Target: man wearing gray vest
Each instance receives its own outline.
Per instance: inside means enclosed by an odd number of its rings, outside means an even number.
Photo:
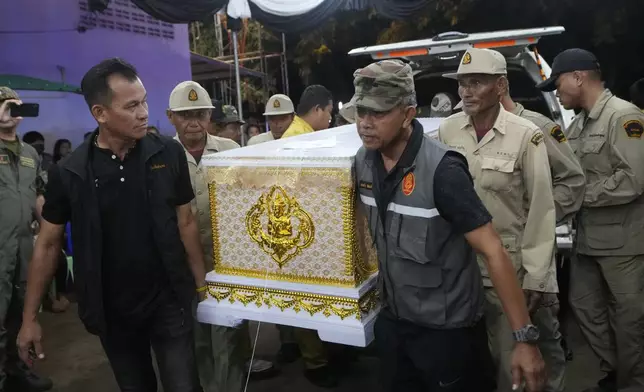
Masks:
[[[524,378],[528,391],[540,391],[544,381],[544,364],[535,342],[539,332],[532,324],[512,263],[491,223],[491,217],[476,194],[465,157],[424,135],[423,126],[414,118],[416,114],[415,90],[411,67],[397,60],[384,60],[354,72],[356,123],[363,145],[356,155],[356,173],[360,199],[366,213],[379,260],[379,286],[383,308],[375,324],[375,336],[381,359],[384,389],[388,391],[493,391],[496,383],[489,376],[491,360],[483,317],[484,290],[475,253],[482,254],[517,341],[512,356],[513,387],[518,387]]]

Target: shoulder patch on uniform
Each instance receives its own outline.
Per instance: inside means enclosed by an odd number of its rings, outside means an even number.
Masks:
[[[643,133],[644,133],[644,126],[640,120],[631,120],[626,122],[625,122],[623,126],[629,138],[641,138]]]
[[[21,156],[20,159],[20,165],[31,168],[35,169],[36,167],[36,163],[34,159],[27,157]]]
[[[542,132],[536,132],[532,137],[530,141],[536,146],[537,146],[543,141],[544,137],[544,136]]]
[[[7,154],[0,154],[0,164],[8,165],[10,163],[9,159],[9,155]]]
[[[560,143],[568,141],[564,133],[559,125],[555,125],[550,131],[551,136]]]

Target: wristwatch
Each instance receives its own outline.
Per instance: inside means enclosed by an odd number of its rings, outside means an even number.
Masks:
[[[540,335],[539,331],[537,327],[531,324],[529,324],[516,331],[513,331],[513,337],[516,342],[525,343],[537,343]]]

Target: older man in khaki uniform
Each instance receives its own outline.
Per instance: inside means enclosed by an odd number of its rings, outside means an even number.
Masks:
[[[195,196],[191,203],[193,213],[197,219],[206,265],[206,271],[212,271],[214,267],[212,253],[213,245],[210,215],[210,206],[207,173],[201,162],[202,157],[207,154],[215,153],[240,147],[237,143],[229,139],[210,135],[207,131],[213,107],[207,91],[196,82],[186,81],[177,85],[170,95],[168,118],[177,131],[176,139],[184,146]],[[243,323],[239,329],[200,323],[196,321],[195,332],[196,353],[201,383],[205,392],[240,392],[244,379],[244,363],[248,358],[248,334],[247,323]],[[248,363],[251,372],[256,369],[265,370],[273,367],[270,362],[255,360],[252,366]]]
[[[33,237],[31,225],[37,212],[37,198],[43,194],[44,183],[39,170],[39,156],[34,148],[18,139],[16,131],[21,119],[10,115],[10,104],[22,104],[16,92],[6,87],[0,87],[0,390],[12,388],[22,391],[32,390],[43,391],[53,388],[50,379],[36,377],[18,357],[15,342],[21,323],[28,264],[33,252]]]
[[[616,97],[603,86],[599,64],[593,53],[580,49],[569,49],[558,55],[553,64],[552,76],[537,87],[547,91],[556,89],[562,105],[567,109],[582,109],[567,131],[567,137],[586,174],[586,189],[582,207],[578,217],[577,256],[572,262],[570,296],[572,307],[586,340],[600,359],[601,369],[608,374],[593,391],[612,391],[628,387],[644,389],[644,132],[644,114],[634,105]]]
[[[463,101],[463,112],[448,117],[439,127],[439,140],[467,156],[477,193],[493,217],[493,223],[511,257],[524,290],[533,321],[540,331],[538,343],[543,352],[558,350],[563,359],[563,351],[554,335],[559,334],[558,327],[547,313],[537,311],[547,302],[547,294],[558,293],[554,260],[556,214],[551,185],[550,168],[543,134],[535,124],[506,111],[499,102],[507,89],[507,68],[505,58],[496,51],[472,48],[466,52],[456,73],[444,76],[458,79],[460,96]],[[483,261],[478,257],[486,289],[486,318],[492,353],[498,366],[498,391],[512,391],[511,364],[511,351],[514,345],[511,329]],[[546,365],[552,366],[546,357]]]

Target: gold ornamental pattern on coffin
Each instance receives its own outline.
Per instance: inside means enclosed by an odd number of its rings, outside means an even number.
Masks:
[[[246,306],[255,306],[259,308],[279,308],[281,312],[292,310],[297,313],[304,311],[311,316],[321,314],[327,318],[336,316],[343,320],[352,317],[360,321],[377,309],[379,305],[378,291],[375,287],[368,291],[358,299],[305,293],[238,285],[208,282],[208,294],[219,302],[227,300],[232,304],[239,302]]]
[[[314,240],[315,230],[311,216],[301,208],[297,200],[287,194],[284,188],[280,186],[272,186],[268,191],[262,194],[257,202],[251,207],[246,216],[246,229],[251,238],[259,245],[264,252],[271,256],[281,269],[287,262],[301,253],[302,249],[309,247]]]
[[[208,168],[210,205],[213,240],[213,258],[216,272],[222,274],[301,283],[346,287],[356,287],[378,270],[376,256],[368,230],[366,218],[357,207],[355,184],[350,168],[316,168],[216,166]],[[288,245],[298,244],[299,253],[292,248],[285,255],[296,254],[278,263],[275,248],[266,253],[262,244],[262,232],[268,241],[281,238]],[[282,215],[271,228],[269,233],[269,216],[266,210],[278,196],[282,199],[277,204],[284,208],[288,203],[297,205],[298,217],[281,212],[273,215]],[[247,229],[247,216],[251,216],[254,207],[263,212],[255,214],[252,235]],[[310,231],[305,222],[308,215],[311,221]],[[264,208],[257,206],[264,197]],[[299,240],[294,240],[303,232]]]

